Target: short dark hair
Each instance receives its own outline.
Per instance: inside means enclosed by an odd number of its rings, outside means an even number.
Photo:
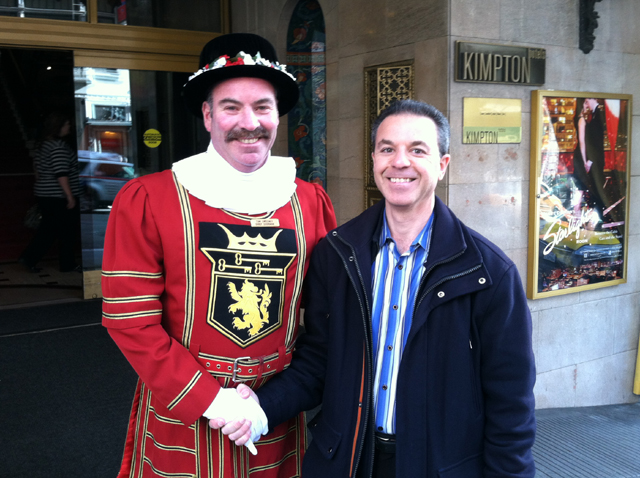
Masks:
[[[61,112],[55,111],[48,114],[44,120],[42,132],[42,136],[45,138],[58,138],[61,130],[65,123],[70,120],[69,116]]]
[[[395,115],[408,114],[430,118],[435,123],[437,131],[439,152],[441,157],[448,153],[450,140],[450,125],[445,115],[432,105],[419,101],[408,99],[404,100],[397,100],[384,110],[380,114],[372,125],[371,134],[372,148],[375,148],[377,133],[379,126],[387,117]]]

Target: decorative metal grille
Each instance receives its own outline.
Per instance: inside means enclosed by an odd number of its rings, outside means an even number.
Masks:
[[[414,90],[413,60],[365,68],[365,149],[365,207],[369,207],[381,199],[382,195],[376,187],[373,175],[371,135],[371,126],[379,114],[383,110],[396,100],[413,98]]]

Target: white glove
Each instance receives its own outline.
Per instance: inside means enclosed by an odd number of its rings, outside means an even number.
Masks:
[[[254,444],[264,434],[268,433],[268,421],[261,407],[253,398],[243,399],[234,388],[221,388],[216,397],[203,415],[209,419],[220,418],[225,420],[225,424],[238,419],[246,419],[251,421],[251,439],[244,444],[252,454],[256,455],[257,451]]]

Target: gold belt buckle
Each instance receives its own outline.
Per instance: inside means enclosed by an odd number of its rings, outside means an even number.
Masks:
[[[252,358],[250,356],[246,356],[244,357],[239,357],[234,360],[233,364],[233,368],[232,381],[236,383],[239,383],[245,381],[237,379],[237,373],[241,371],[239,367],[239,366],[238,362],[242,360],[248,360]]]

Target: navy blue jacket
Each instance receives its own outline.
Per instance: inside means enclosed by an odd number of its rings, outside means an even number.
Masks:
[[[436,197],[432,237],[412,324],[399,371],[396,411],[397,477],[487,478],[534,477],[535,469],[531,451],[535,435],[534,399],[535,365],[532,351],[530,314],[516,266],[496,246],[460,222],[448,208]],[[330,233],[315,249],[306,282],[305,334],[300,337],[291,366],[257,391],[270,424],[275,425],[303,410],[310,410],[322,403],[322,411],[309,423],[313,439],[303,462],[303,477],[370,477],[373,460],[373,357],[371,333],[372,281],[370,268],[375,258],[384,205],[383,201]]]

